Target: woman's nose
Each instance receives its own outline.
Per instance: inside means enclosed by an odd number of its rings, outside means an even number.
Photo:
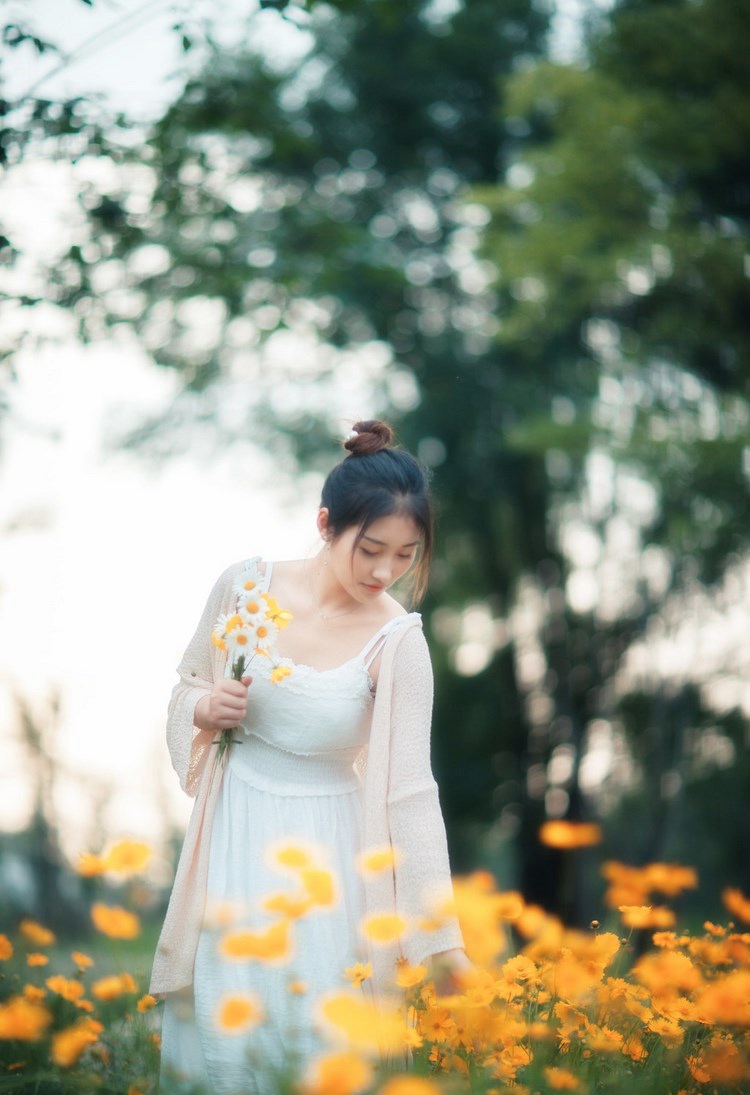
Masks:
[[[392,572],[392,565],[390,561],[385,559],[379,559],[374,567],[373,574],[379,581],[384,582],[388,580]]]

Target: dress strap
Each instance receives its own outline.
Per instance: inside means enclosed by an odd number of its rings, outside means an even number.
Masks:
[[[385,623],[368,642],[359,656],[368,670],[376,658],[381,652],[389,635],[400,626],[403,622],[415,614],[409,613],[404,615],[395,617]]]

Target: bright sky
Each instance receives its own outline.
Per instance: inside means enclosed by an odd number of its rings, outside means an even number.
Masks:
[[[170,394],[171,380],[137,353],[100,346],[87,349],[50,348],[23,356],[12,395],[12,413],[0,464],[0,699],[4,732],[3,753],[12,759],[0,768],[0,826],[13,828],[25,821],[30,803],[29,762],[17,741],[15,696],[21,696],[50,731],[51,752],[64,768],[56,804],[69,850],[92,841],[93,805],[100,797],[104,830],[161,837],[166,823],[185,820],[188,804],[177,788],[164,747],[164,713],[179,657],[193,631],[213,581],[228,563],[256,553],[272,558],[310,554],[317,541],[314,523],[318,483],[304,477],[295,484],[293,513],[289,487],[272,489],[276,478],[271,462],[256,450],[236,448],[213,459],[184,457],[155,467],[128,453],[103,454],[108,417],[126,407],[156,411]],[[59,719],[50,721],[49,703],[55,689],[62,695]]]
[[[11,830],[26,823],[33,796],[32,770],[18,736],[18,700],[28,705],[49,736],[49,751],[60,767],[54,803],[68,854],[98,849],[106,835],[136,834],[158,841],[186,820],[191,805],[176,785],[164,743],[164,717],[176,665],[218,573],[232,561],[256,553],[272,558],[310,554],[317,542],[314,521],[320,483],[315,476],[300,476],[293,485],[281,483],[269,459],[248,445],[214,455],[201,452],[154,466],[135,454],[104,451],[113,421],[154,414],[167,405],[176,385],[169,374],[154,367],[136,344],[110,340],[85,348],[77,343],[65,318],[43,309],[40,322],[60,339],[18,356],[0,454],[0,732],[5,763],[0,768],[0,826]],[[183,59],[172,27],[188,9],[187,30],[216,9],[212,3],[98,1],[91,9],[78,0],[10,0],[4,19],[32,20],[37,31],[69,53],[90,42],[72,66],[39,84],[38,95],[96,94],[134,118],[153,118],[179,91]],[[3,189],[3,214],[22,250],[51,256],[71,213],[62,166],[33,163]],[[39,59],[27,45],[11,53],[4,71],[9,98],[28,91],[59,63],[52,54]],[[269,12],[253,19],[253,34],[278,50],[279,20]],[[230,1],[221,8],[221,34],[237,34],[239,18],[256,5]],[[55,691],[62,701],[58,717],[50,713]]]

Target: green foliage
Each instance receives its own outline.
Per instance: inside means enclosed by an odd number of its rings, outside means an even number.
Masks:
[[[747,550],[750,509],[747,478],[748,372],[750,341],[747,264],[750,95],[744,58],[750,35],[748,6],[738,0],[655,0],[621,3],[592,23],[585,63],[554,64],[543,58],[549,11],[527,0],[470,0],[445,8],[421,0],[311,3],[262,12],[299,28],[288,63],[208,44],[209,58],[107,190],[85,193],[92,237],[74,247],[51,279],[57,301],[74,308],[89,334],[104,322],[133,324],[158,362],[179,371],[187,389],[207,393],[200,414],[210,418],[232,384],[232,428],[296,453],[309,467],[342,417],[336,386],[352,352],[376,410],[390,407],[402,440],[435,469],[441,552],[424,618],[433,638],[438,686],[434,741],[458,866],[518,849],[522,886],[531,899],[554,902],[559,882],[554,864],[540,863],[534,834],[545,813],[611,811],[613,832],[623,824],[616,808],[626,781],[581,782],[581,764],[597,724],[624,733],[628,758],[639,758],[654,724],[630,712],[642,689],[628,676],[629,654],[668,612],[683,612],[705,584],[717,588]],[[678,851],[661,778],[688,758],[685,735],[676,735],[673,752],[648,758],[653,812],[639,811],[635,845],[663,858]],[[296,361],[284,363],[265,354],[285,334],[301,337]],[[705,698],[684,708],[691,732],[708,735]],[[684,810],[704,801],[705,780],[686,783]],[[651,682],[644,693],[654,709],[669,681]],[[115,291],[101,289],[104,265],[118,272]]]

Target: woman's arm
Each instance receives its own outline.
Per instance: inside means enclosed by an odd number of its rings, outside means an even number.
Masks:
[[[199,782],[217,727],[207,715],[212,691],[216,683],[222,680],[225,657],[211,642],[211,632],[219,615],[228,609],[232,596],[232,582],[242,564],[235,564],[224,571],[213,586],[194,634],[187,647],[178,667],[179,679],[172,692],[169,704],[167,720],[167,742],[173,766],[179,777],[182,788],[191,796],[196,795]]]
[[[398,851],[395,876],[397,910],[417,922],[433,918],[439,905],[451,902],[452,890],[446,835],[437,786],[431,770],[430,747],[433,689],[433,677],[428,648],[421,629],[412,627],[402,638],[394,659],[390,717],[391,721],[388,793],[388,811],[392,844]],[[418,926],[404,939],[404,954],[413,965],[432,955],[457,950],[463,953],[463,940],[457,918],[450,914],[437,919],[441,924],[432,932]]]

